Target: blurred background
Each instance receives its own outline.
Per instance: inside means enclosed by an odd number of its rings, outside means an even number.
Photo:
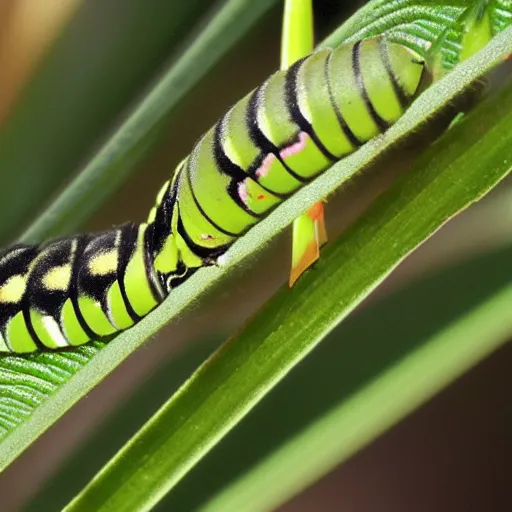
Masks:
[[[221,3],[199,0],[180,3],[155,0],[3,0],[0,4],[0,149],[3,213],[10,221],[0,232],[3,245],[13,241],[77,173],[214,14]],[[338,329],[240,424],[159,506],[159,510],[192,510],[296,431],[304,427],[340,397],[325,391],[339,386],[338,376],[344,371],[341,344],[352,338],[364,346],[378,335],[383,348],[399,339],[405,344],[420,338],[456,304],[473,299],[512,277],[512,182],[508,180],[475,206],[449,223],[405,262],[353,316]],[[512,504],[509,460],[511,455],[512,407],[510,398],[512,351],[510,343],[345,464],[281,508],[285,511],[342,510],[357,511],[508,510]],[[125,362],[43,436],[0,476],[1,510],[59,510],[133,434],[208,354],[249,318],[288,278],[290,236],[287,232],[175,323],[167,327]],[[226,109],[278,67],[282,6],[276,1],[240,42],[178,103],[154,147],[105,205],[83,225],[83,230],[100,230],[125,221],[145,219],[160,186],[198,138]],[[372,173],[358,178],[327,203],[328,231],[333,238],[371,202],[397,174],[404,171],[417,150],[403,147],[403,168],[381,166]],[[317,39],[325,37],[364,2],[333,0],[315,1]],[[27,194],[12,196],[21,185]]]

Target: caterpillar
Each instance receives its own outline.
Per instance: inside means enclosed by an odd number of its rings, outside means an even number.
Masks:
[[[173,178],[162,187],[146,222],[138,224],[131,222],[97,234],[84,234],[58,239],[39,245],[14,245],[0,253],[0,353],[21,353],[78,346],[94,339],[103,338],[130,327],[151,311],[171,292],[201,267],[215,264],[234,242],[299,189],[340,160],[396,122],[431,79],[431,73],[423,59],[404,46],[393,43],[381,36],[316,52],[298,61],[288,69],[277,72],[237,103],[195,144],[190,155],[179,164]]]

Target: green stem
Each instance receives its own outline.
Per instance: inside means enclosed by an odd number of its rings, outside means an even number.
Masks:
[[[313,20],[313,15],[312,0],[286,0],[283,19],[281,54],[281,69],[287,69],[291,64],[312,52],[314,47]]]

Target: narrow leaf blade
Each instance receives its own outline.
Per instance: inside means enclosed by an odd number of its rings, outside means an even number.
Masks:
[[[478,362],[509,340],[512,335],[512,287],[510,283],[497,293],[426,340],[421,346],[361,388],[304,431],[290,440],[237,481],[199,509],[203,512],[234,512],[242,510],[249,512],[261,512],[275,509],[333,469],[402,419]]]
[[[430,148],[409,173],[403,177],[371,207],[369,211],[324,252],[315,272],[306,273],[292,290],[284,289],[268,302],[248,326],[207,361],[182,388],[110,462],[70,505],[67,510],[112,510],[120,508],[128,501],[144,511],[154,505],[271,389],[380,283],[406,256],[453,216],[480,198],[508,174],[511,168],[510,150],[512,127],[512,88],[508,88],[499,95],[488,99]],[[440,384],[432,380],[431,390],[439,389]],[[319,180],[305,189],[305,193],[317,186]],[[334,173],[344,166],[343,162],[334,166]],[[313,193],[307,201],[319,199]],[[457,80],[455,71],[449,78]]]

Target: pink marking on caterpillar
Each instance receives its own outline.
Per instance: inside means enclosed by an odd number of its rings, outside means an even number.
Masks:
[[[285,159],[289,157],[299,153],[305,149],[309,136],[306,132],[300,131],[298,137],[298,141],[282,149],[279,154],[282,159]]]
[[[203,234],[205,233],[201,234],[201,239],[204,240],[210,241],[214,239],[215,237],[209,234]]]
[[[273,163],[276,158],[276,156],[272,153],[270,153],[265,156],[260,166],[256,171],[256,175],[261,178],[261,177],[265,177],[268,173],[270,169],[271,164]]]
[[[247,190],[247,185],[246,180],[245,180],[238,183],[238,194],[243,203],[246,205],[249,197],[249,194]]]

